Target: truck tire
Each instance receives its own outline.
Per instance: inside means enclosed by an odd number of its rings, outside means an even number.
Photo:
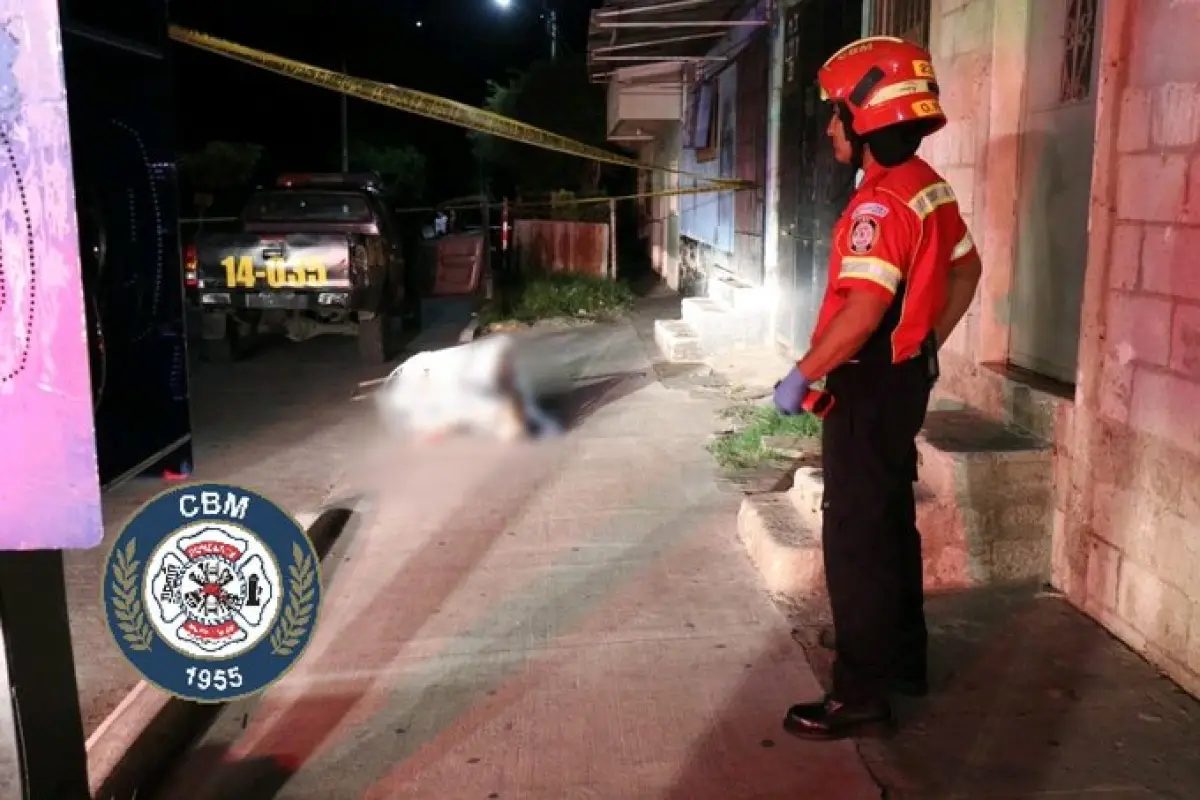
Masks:
[[[360,358],[367,364],[382,364],[388,360],[388,328],[390,320],[389,315],[380,313],[372,316],[368,319],[360,319],[358,323],[357,336],[357,341]]]
[[[409,331],[419,331],[421,327],[421,303],[419,295],[415,292],[407,292],[399,305],[404,330]]]
[[[245,355],[246,347],[238,328],[237,324],[228,324],[225,336],[219,339],[203,339],[201,342],[203,359],[210,363],[219,364],[226,364],[239,360]]]
[[[228,338],[217,340],[202,340],[202,355],[204,360],[210,363],[217,364],[223,364],[230,363],[235,360],[234,348]]]

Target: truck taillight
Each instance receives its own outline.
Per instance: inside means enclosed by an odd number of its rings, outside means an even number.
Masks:
[[[184,279],[186,288],[198,288],[199,284],[198,275],[198,267],[197,250],[195,244],[190,244],[185,247],[184,254]]]

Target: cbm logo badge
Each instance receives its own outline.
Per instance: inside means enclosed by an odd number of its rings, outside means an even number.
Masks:
[[[226,702],[264,691],[296,662],[313,636],[321,601],[319,558],[300,524],[279,507],[254,492],[223,484],[193,484],[175,488],[156,497],[135,514],[115,541],[106,565],[103,600],[109,626],[122,652],[147,681],[180,698],[205,703]]]

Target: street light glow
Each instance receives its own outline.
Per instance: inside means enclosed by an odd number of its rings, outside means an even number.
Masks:
[[[511,7],[511,0],[493,0],[496,6],[503,10],[506,10]]]

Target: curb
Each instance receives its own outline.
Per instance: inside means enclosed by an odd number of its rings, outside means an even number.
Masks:
[[[745,496],[737,517],[737,531],[750,559],[760,574],[766,589],[772,596],[781,597],[793,603],[807,602],[824,592],[824,574],[823,553],[819,537],[806,526],[785,492],[771,492]]]
[[[224,704],[202,704],[176,698],[143,681],[139,681],[118,705],[87,739],[86,750],[90,793],[93,800],[124,800],[138,795],[140,789],[153,784],[168,772],[174,760],[200,736],[224,708]],[[345,504],[337,504],[318,513],[296,514],[297,521],[306,526],[306,533],[322,561],[355,512]]]
[[[471,319],[460,333],[458,339],[459,344],[466,344],[478,338],[482,321],[478,314],[472,314]]]

